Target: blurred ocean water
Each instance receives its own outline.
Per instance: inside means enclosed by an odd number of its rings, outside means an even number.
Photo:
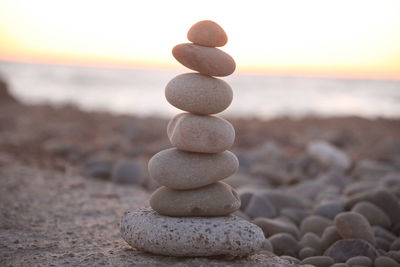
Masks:
[[[12,92],[22,100],[28,103],[74,104],[86,110],[102,110],[114,113],[133,114],[140,116],[147,116],[151,115],[168,117],[181,111],[168,104],[164,96],[164,89],[169,80],[179,74],[190,71],[183,68],[178,71],[100,68],[17,63],[0,61],[0,75],[9,82]],[[232,105],[222,114],[243,117],[252,117],[271,118],[279,116],[301,117],[307,115],[324,116],[339,116],[354,115],[370,118],[383,117],[396,118],[400,117],[400,80],[374,80],[319,78],[301,77],[285,77],[235,74],[224,78],[232,87],[234,91],[234,99]]]

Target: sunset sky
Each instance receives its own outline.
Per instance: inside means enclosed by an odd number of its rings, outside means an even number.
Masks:
[[[228,44],[221,48],[235,58],[239,72],[250,72],[285,75],[330,76],[376,78],[393,78],[400,79],[400,0],[344,0],[326,1],[316,0],[226,1],[183,1],[171,0],[165,1],[103,0],[0,0],[0,60],[47,63],[150,68],[181,68],[171,55],[172,46],[186,41],[186,34],[191,25],[200,20],[209,19],[216,21],[226,30],[229,38]]]

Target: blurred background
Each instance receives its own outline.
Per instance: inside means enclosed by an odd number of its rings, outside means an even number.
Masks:
[[[155,115],[167,118],[179,112],[164,99],[164,88],[168,81],[178,74],[189,71],[173,58],[171,52],[173,45],[187,41],[186,34],[191,25],[200,20],[211,19],[220,24],[228,34],[229,42],[223,49],[237,61],[237,71],[224,79],[232,85],[235,95],[232,105],[224,114],[240,117],[276,118],[280,116],[301,117],[312,115],[325,117],[354,115],[369,118],[399,118],[400,111],[400,2],[388,0],[380,1],[340,1],[328,2],[315,0],[297,1],[252,1],[246,4],[232,1],[205,1],[189,3],[185,1],[100,1],[0,0],[0,75],[7,81],[12,92],[17,98],[27,103],[73,104],[85,110],[107,111],[119,114],[132,114],[140,116]]]

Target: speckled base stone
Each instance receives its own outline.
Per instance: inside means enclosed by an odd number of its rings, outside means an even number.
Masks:
[[[123,238],[132,247],[156,254],[171,256],[215,256],[219,255],[246,256],[260,250],[264,237],[262,230],[257,226],[245,220],[233,215],[221,217],[206,218],[202,217],[184,217],[186,218],[162,216],[155,212],[150,208],[140,209],[126,212],[122,218],[120,231]]]

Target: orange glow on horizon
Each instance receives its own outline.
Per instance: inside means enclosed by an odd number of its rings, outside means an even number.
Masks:
[[[54,1],[48,0],[22,1],[3,0],[0,5],[0,60],[40,63],[121,67],[183,69],[172,57],[171,50],[175,44],[186,42],[186,32],[191,25],[201,19],[211,19],[221,24],[227,32],[229,37],[228,45],[220,48],[235,57],[238,72],[283,75],[400,79],[400,2],[395,0],[373,1],[358,0],[350,1],[341,0],[330,2],[316,0],[294,1],[256,1],[246,4],[227,1],[215,2],[208,0],[195,7],[178,0],[170,1],[153,1],[141,2],[117,0],[113,1]]]

